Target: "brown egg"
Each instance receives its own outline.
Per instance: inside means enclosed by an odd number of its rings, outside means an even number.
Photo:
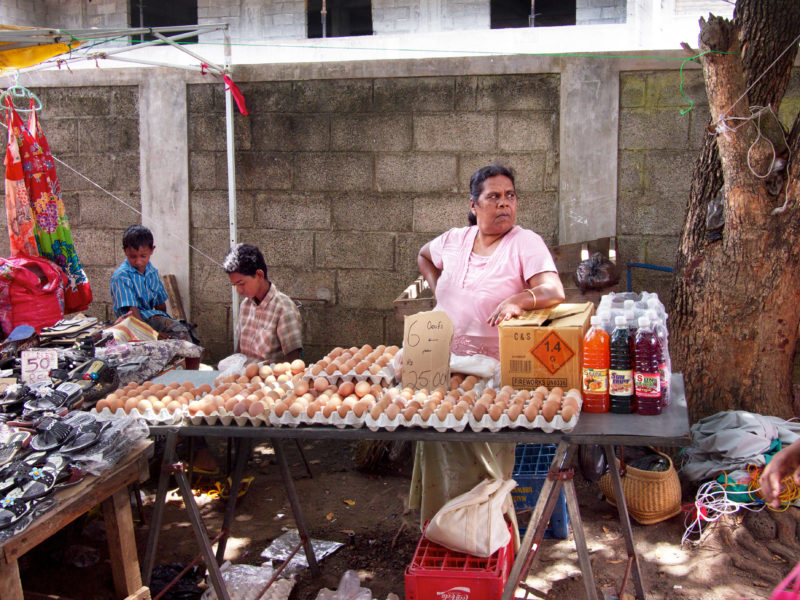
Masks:
[[[245,368],[244,375],[249,379],[259,374],[259,366],[254,363],[249,365]]]
[[[507,413],[508,418],[512,421],[516,421],[522,411],[522,404],[514,404],[508,408]]]
[[[263,365],[259,367],[258,371],[258,375],[263,379],[273,374],[273,372],[272,368],[268,365]]]
[[[235,416],[241,416],[247,412],[247,405],[243,402],[238,402],[233,406],[232,411]]]
[[[462,381],[460,385],[461,389],[466,391],[471,390],[475,387],[475,382],[468,378],[467,378]]]
[[[287,409],[287,405],[282,401],[280,401],[275,404],[273,411],[277,418],[281,418]]]
[[[471,404],[467,401],[465,400],[461,400],[456,404],[454,409],[453,410],[454,414],[455,412],[455,408],[459,408],[462,415],[465,414],[470,411],[471,407]]]
[[[546,421],[551,422],[558,410],[559,404],[549,401],[543,405],[542,410],[542,415]]]
[[[524,411],[524,416],[529,422],[533,422],[538,414],[539,408],[533,404],[529,404]]]
[[[325,368],[325,373],[329,375],[333,375],[339,368],[338,364],[334,362],[329,365]]]
[[[434,413],[434,409],[429,405],[422,408],[418,413],[423,421],[428,421]]]
[[[364,397],[366,394],[370,393],[371,387],[370,382],[366,381],[359,381],[355,386],[354,390],[356,395],[360,398]]]
[[[281,362],[274,365],[272,369],[273,374],[277,376],[289,372],[291,372],[291,368],[289,363],[285,362]]]
[[[161,401],[157,401],[157,402],[152,403],[152,410],[157,414],[162,410],[165,408],[165,403]],[[167,397],[167,400],[169,400],[169,397]]]
[[[253,417],[265,415],[266,413],[266,406],[263,402],[257,401],[250,405],[248,409],[249,415]]]
[[[368,402],[362,400],[354,404],[352,408],[353,412],[357,418],[361,418],[364,414],[369,406]]]
[[[479,420],[483,418],[487,411],[487,404],[486,404],[480,402],[472,407],[472,413],[475,419]]]
[[[562,409],[561,414],[562,418],[565,422],[569,422],[577,413],[577,409],[572,406],[567,406]]]
[[[329,384],[328,380],[324,377],[317,377],[313,383],[314,388],[317,392],[321,392],[327,389],[330,384]]]
[[[126,400],[124,406],[124,412],[129,413],[134,409],[138,407],[140,397],[133,397]]]
[[[400,407],[396,404],[391,404],[386,407],[385,414],[389,420],[393,420],[399,415]]]
[[[337,410],[338,406],[329,402],[324,405],[322,409],[322,413],[324,418],[329,418],[333,412]]]
[[[574,396],[568,395],[563,397],[562,402],[562,410],[568,407],[573,408],[577,413],[578,407],[578,400]]]
[[[234,398],[230,398],[225,401],[225,402],[223,406],[226,412],[233,412],[234,409],[236,405],[240,402],[238,399]]]
[[[370,415],[373,420],[377,420],[384,411],[384,406],[379,402],[374,405],[370,410]]]
[[[173,414],[177,411],[181,410],[183,406],[180,402],[176,400],[172,400],[166,404],[166,408],[168,412]]]
[[[580,391],[574,388],[570,388],[566,393],[565,396],[569,397],[573,397],[577,399],[578,400],[582,400],[582,396]]]
[[[195,391],[199,394],[203,394],[210,393],[212,389],[210,385],[206,383],[197,387]]]
[[[346,381],[341,383],[338,387],[338,394],[344,397],[354,393],[355,388],[355,384],[351,381]]]
[[[355,367],[354,366],[355,373],[360,375],[361,374],[369,368],[369,364],[364,361],[360,361],[362,362],[357,363]]]
[[[465,416],[467,411],[467,407],[460,403],[456,406],[455,406],[452,413],[456,420],[461,421]]]
[[[325,367],[321,363],[317,363],[312,366],[310,371],[313,376],[317,376],[318,375],[322,372]]]
[[[504,410],[502,405],[498,404],[493,404],[489,409],[489,414],[492,420],[496,421],[500,419]]]
[[[110,399],[107,397],[100,400],[96,403],[95,408],[97,412],[101,412],[103,408],[110,408],[110,404],[112,400],[117,400],[116,395]]]

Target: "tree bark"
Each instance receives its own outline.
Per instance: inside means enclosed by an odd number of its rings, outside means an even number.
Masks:
[[[792,403],[792,370],[800,320],[800,226],[798,200],[800,165],[796,152],[800,138],[800,120],[796,120],[788,137],[791,159],[786,172],[791,173],[790,184],[776,197],[762,177],[773,163],[772,147],[758,136],[757,122],[751,119],[751,107],[771,105],[776,113],[788,83],[800,33],[800,3],[795,0],[738,0],[733,22],[712,16],[701,21],[700,50],[710,52],[701,58],[711,113],[711,130],[696,162],[676,266],[671,312],[671,347],[674,369],[684,373],[691,418],[696,420],[722,410],[739,409],[788,418],[794,414]],[[721,192],[724,198],[725,220],[721,241],[707,239],[705,222],[708,202]],[[764,132],[771,117],[765,116],[759,126]],[[773,215],[774,209],[783,205],[788,195],[785,210]]]

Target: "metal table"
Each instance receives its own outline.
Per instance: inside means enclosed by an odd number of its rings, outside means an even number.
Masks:
[[[270,427],[187,425],[153,426],[150,434],[166,436],[167,440],[143,569],[145,583],[149,582],[159,533],[170,475],[176,476],[189,516],[218,597],[223,600],[230,599],[217,566],[223,559],[226,540],[233,522],[236,494],[232,493],[226,507],[218,549],[215,558],[187,479],[180,465],[175,463],[175,447],[179,436],[220,436],[236,439],[237,456],[232,477],[231,490],[238,490],[252,442],[257,439],[271,441],[312,574],[316,575],[318,570],[300,505],[283,449],[284,439],[330,439],[353,440],[365,439],[537,443],[557,443],[557,448],[548,477],[544,483],[503,593],[502,600],[511,600],[517,586],[529,571],[560,492],[564,488],[587,598],[593,600],[598,598],[570,467],[580,445],[597,444],[602,446],[609,465],[615,464],[614,446],[625,445],[688,446],[691,441],[683,378],[681,374],[672,374],[672,403],[658,416],[581,413],[577,426],[570,432],[546,433],[540,430],[505,429],[495,432],[469,430],[439,432],[433,429],[399,428],[394,431],[328,427],[324,426]],[[610,469],[611,479],[617,501],[620,523],[629,558],[629,566],[638,599],[646,599],[646,587],[639,568],[630,520],[619,474],[616,469]],[[191,381],[197,385],[212,381],[217,373],[212,371],[179,371],[165,374],[157,381]]]

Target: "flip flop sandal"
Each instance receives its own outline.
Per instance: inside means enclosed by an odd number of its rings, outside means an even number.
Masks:
[[[239,490],[237,494],[237,498],[243,497],[249,489],[255,478],[254,476],[248,476],[241,479]],[[230,492],[232,484],[232,480],[229,476],[226,483],[219,492],[220,498],[227,499],[230,497]]]
[[[32,506],[30,502],[26,502],[12,495],[8,495],[0,500],[0,530],[5,529],[15,524],[28,514],[31,510]]]
[[[85,478],[86,474],[85,472],[75,465],[69,464],[58,476],[54,488],[59,489],[73,486],[81,482]]]
[[[91,421],[74,426],[72,437],[61,446],[60,452],[65,453],[77,452],[90,447],[98,442],[102,432],[106,427],[110,426],[110,422],[100,423],[87,413],[83,413],[90,417]]]
[[[30,440],[30,447],[35,450],[40,451],[48,451],[59,447],[69,440],[74,433],[73,427],[62,419],[48,416],[41,419],[36,427],[37,434]]]
[[[28,444],[31,438],[31,433],[24,431],[19,431],[12,433],[7,442],[0,447],[0,466],[6,465],[19,451],[22,448]]]
[[[43,452],[34,452],[19,460],[7,464],[0,472],[0,494],[4,494],[16,485],[17,479],[22,476],[33,468],[44,464],[47,458],[47,453]]]
[[[67,461],[65,457],[58,454],[53,454],[48,457],[44,465],[32,467],[27,473],[22,474],[17,480],[17,487],[20,491],[19,498],[25,501],[34,500],[48,495],[53,489],[61,472],[67,467]]]

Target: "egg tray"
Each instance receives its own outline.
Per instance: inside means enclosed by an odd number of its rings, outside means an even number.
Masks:
[[[328,380],[329,384],[334,385],[340,385],[345,382],[351,382],[356,383],[360,381],[367,381],[373,384],[377,384],[383,387],[389,387],[395,383],[395,375],[394,370],[389,364],[375,374],[366,371],[360,374],[355,373],[353,370],[343,373],[336,371],[330,375],[323,372],[317,375],[311,375],[308,370],[304,373],[303,378],[312,386],[315,379],[322,377]]]
[[[296,427],[300,425],[314,425],[333,426],[340,429],[349,427],[354,428],[360,428],[365,425],[368,414],[366,410],[361,417],[357,417],[353,411],[348,411],[344,417],[340,416],[337,411],[333,411],[329,417],[324,417],[322,411],[317,411],[313,417],[308,417],[307,412],[302,412],[295,418],[288,409],[278,418],[273,411],[269,414],[269,420],[273,426],[282,427]]]
[[[113,412],[106,406],[98,412],[95,407],[87,411],[94,415],[98,421],[106,421],[117,418],[131,417],[140,418],[150,425],[171,425],[181,423],[186,415],[185,407],[171,413],[165,409],[163,409],[157,413],[151,409],[147,409],[142,413],[136,407],[129,412],[125,412],[124,409],[120,408]]]
[[[250,416],[252,415],[243,415],[237,416],[223,409],[219,411],[215,411],[207,416],[202,410],[191,416],[187,415],[186,420],[192,425],[198,426],[203,425],[213,426],[218,424],[222,426],[228,426],[232,425],[243,426],[251,426],[255,427],[262,426],[270,426],[270,421],[266,415]]]

